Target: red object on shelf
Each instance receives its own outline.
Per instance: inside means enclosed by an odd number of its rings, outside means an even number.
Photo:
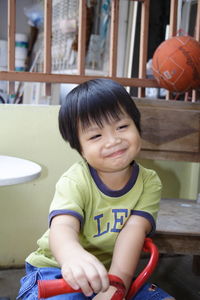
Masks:
[[[145,252],[150,252],[151,256],[147,265],[134,281],[131,286],[127,295],[126,299],[131,299],[139,290],[142,286],[147,280],[153,272],[157,264],[158,260],[159,254],[158,250],[156,246],[150,238],[146,238],[144,243],[143,250]],[[42,299],[54,296],[60,294],[73,293],[77,292],[81,292],[81,290],[75,290],[70,287],[64,279],[57,279],[53,280],[38,280],[38,299]],[[111,300],[123,300],[124,294],[123,281],[119,277],[109,274],[109,279],[112,285],[117,286],[118,290],[113,296]]]

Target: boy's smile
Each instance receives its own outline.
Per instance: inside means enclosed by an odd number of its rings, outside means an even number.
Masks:
[[[110,119],[109,122],[104,121],[100,128],[96,123],[92,122],[88,127],[83,129],[79,123],[79,138],[82,149],[82,155],[91,166],[96,169],[101,178],[108,175],[109,177],[112,174],[116,176],[116,173],[122,177],[126,176],[127,172],[130,176],[130,163],[134,160],[140,149],[141,139],[138,131],[132,119],[124,112],[118,120]]]
[[[113,157],[117,157],[123,155],[123,154],[126,150],[126,148],[122,149],[113,149],[112,152],[106,154],[105,157],[111,157],[109,158]]]

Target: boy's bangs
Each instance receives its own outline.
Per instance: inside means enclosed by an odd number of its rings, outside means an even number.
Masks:
[[[92,123],[96,123],[101,129],[103,127],[103,123],[109,123],[113,120],[119,120],[120,118],[123,114],[124,113],[122,108],[120,104],[116,101],[117,102],[112,103],[112,105],[109,105],[108,101],[101,101],[99,106],[94,100],[93,104],[92,101],[88,106],[87,104],[87,109],[82,110],[82,113],[79,114],[79,120],[83,129],[87,129]]]

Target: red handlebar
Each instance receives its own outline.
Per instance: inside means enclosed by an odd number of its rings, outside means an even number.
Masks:
[[[127,299],[131,299],[137,292],[150,276],[153,272],[157,264],[159,255],[157,247],[155,245],[150,238],[146,238],[144,243],[143,250],[143,251],[148,252],[150,252],[151,255],[149,261],[147,265],[144,269],[134,281],[131,286],[128,293],[127,298]],[[60,294],[72,293],[77,292],[81,292],[81,290],[75,290],[70,287],[64,279],[57,279],[53,280],[39,280],[38,283],[38,295],[39,299],[51,297]],[[109,275],[109,277],[110,281],[115,280],[113,281],[120,283],[118,284],[122,284],[122,283],[121,279],[115,276],[113,280],[113,275]],[[111,299],[120,300],[123,298],[123,291],[119,292],[118,297],[116,296]]]
[[[158,248],[157,247],[150,238],[146,238],[144,243],[143,250],[145,252],[150,252],[151,255],[147,265],[134,281],[130,287],[129,291],[127,295],[127,300],[131,299],[139,290],[142,286],[152,274],[157,264],[159,256]]]
[[[69,293],[76,293],[81,292],[81,289],[77,290],[72,289],[70,286],[64,279],[56,279],[54,280],[39,280],[38,283],[38,299],[42,299],[50,297],[57,295]],[[115,296],[110,300],[121,300],[123,297],[125,293],[125,287],[122,280],[118,277],[114,275],[109,274],[108,277],[109,277],[110,285],[116,286],[118,290],[116,291]]]
[[[38,283],[38,297],[39,299],[43,299],[51,297],[56,295],[69,293],[80,292],[81,292],[81,289],[75,291],[71,286],[67,284],[67,282],[63,279],[56,279],[54,280],[39,280]]]

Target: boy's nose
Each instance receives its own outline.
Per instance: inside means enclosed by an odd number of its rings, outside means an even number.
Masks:
[[[107,138],[106,145],[106,147],[111,147],[120,143],[121,143],[121,138],[117,136],[111,135]]]

